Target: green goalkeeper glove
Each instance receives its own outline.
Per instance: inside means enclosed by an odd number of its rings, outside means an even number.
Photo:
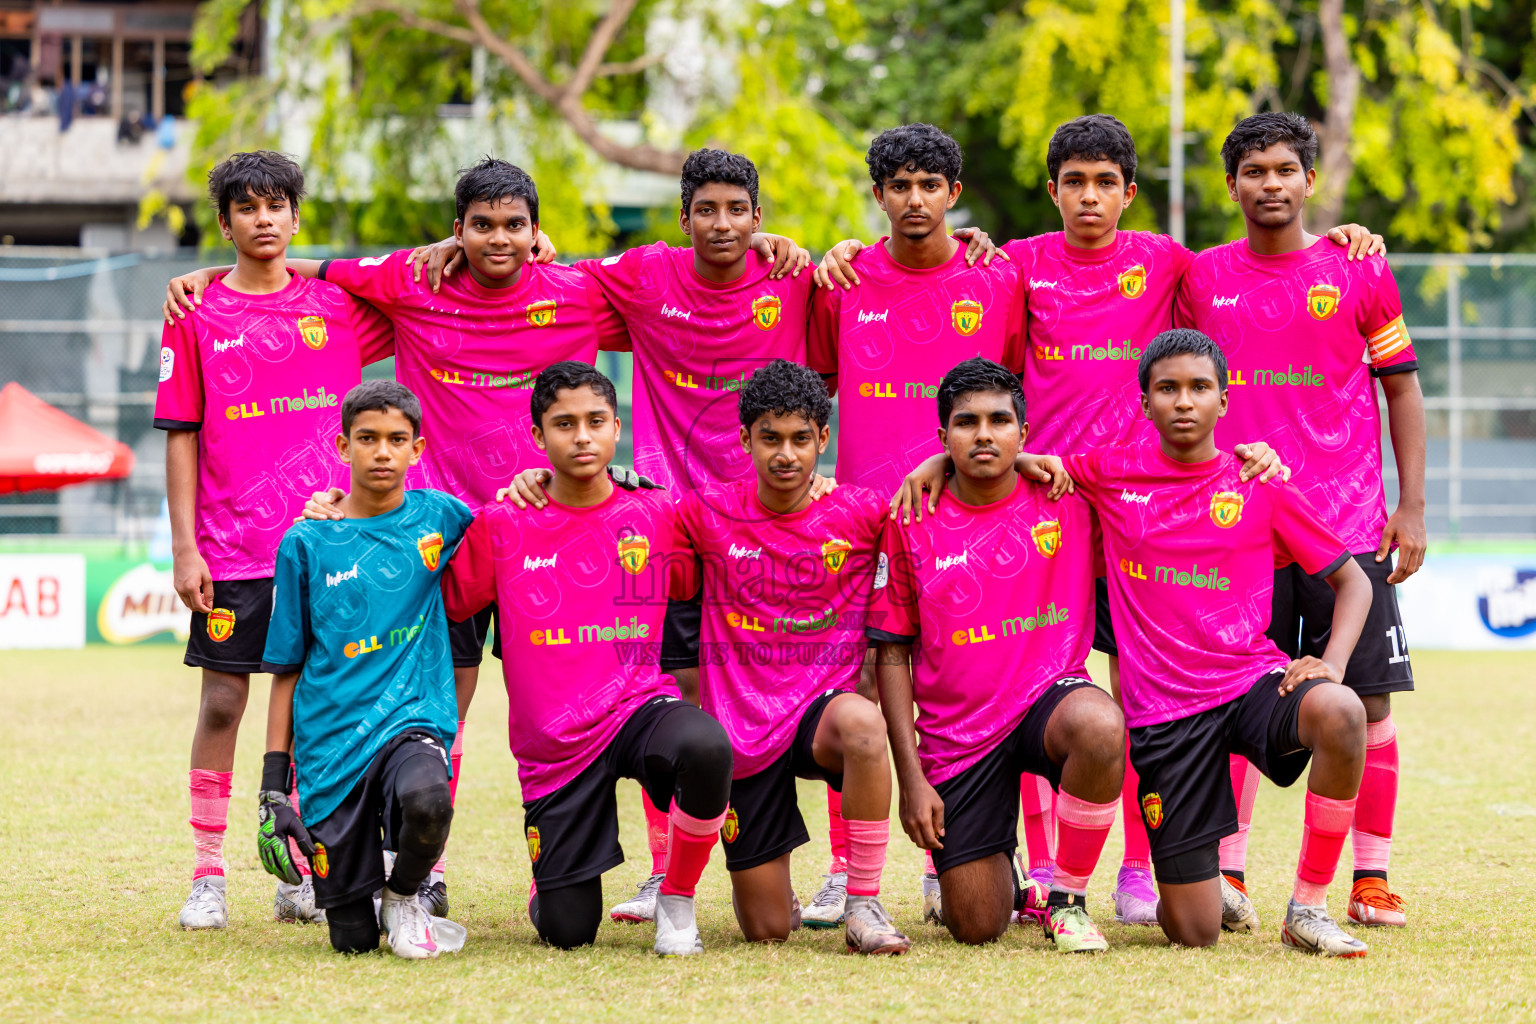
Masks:
[[[287,790],[290,762],[288,754],[282,750],[265,754],[261,792],[258,798],[258,853],[264,869],[281,880],[293,885],[301,884],[302,879],[291,857],[288,842],[291,838],[307,858],[314,858],[317,850],[299,815],[290,804]]]

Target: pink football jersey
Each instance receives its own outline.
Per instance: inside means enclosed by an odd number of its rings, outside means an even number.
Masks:
[[[839,394],[837,476],[839,482],[869,488],[889,499],[907,474],[929,456],[940,453],[936,396],[939,382],[957,363],[979,355],[998,362],[1017,374],[1023,367],[1023,299],[1018,266],[998,259],[989,267],[967,267],[963,244],[946,264],[931,269],[913,269],[894,262],[883,240],[862,249],[853,260],[862,282],[852,289],[819,290],[814,299],[809,342],[809,366],[832,379]]]
[[[485,288],[465,269],[446,279],[437,295],[429,289],[424,271],[421,282],[413,282],[406,249],[383,257],[326,261],[321,276],[379,307],[396,324],[396,378],[421,401],[426,451],[408,478],[408,485],[443,489],[478,509],[519,470],[546,465],[547,457],[532,441],[529,408],[534,379],[544,367],[567,359],[593,363],[599,347],[618,348],[625,346],[623,324],[589,276],[571,267],[525,263],[518,284],[502,289]]]
[[[700,276],[694,265],[694,250],[656,243],[601,260],[585,260],[575,265],[594,277],[627,326],[633,353],[634,387],[631,425],[636,470],[664,487],[679,489],[731,483],[751,474],[750,459],[740,446],[737,393],[756,370],[778,358],[804,364],[806,357],[806,329],[813,284],[809,270],[774,282],[767,277],[772,264],[754,252],[748,253],[745,272],[735,281],[718,285]]]
[[[1003,250],[1018,266],[1027,298],[1027,343],[1023,380],[1029,426],[1028,450],[1061,455],[1137,440],[1153,435],[1150,423],[1141,413],[1137,369],[1141,351],[1156,335],[1172,326],[1174,299],[1193,254],[1164,234],[1121,230],[1109,247],[1091,250],[1068,245],[1061,231],[1006,243]]]
[[[1342,541],[1296,486],[1280,482],[1239,481],[1242,460],[1225,451],[1209,462],[1187,465],[1165,456],[1156,440],[1067,456],[1067,468],[1098,514],[1120,667],[1121,698],[1128,726],[1155,724],[1187,717],[1238,698],[1261,676],[1286,667],[1289,661],[1264,634],[1270,622],[1274,569],[1295,561],[1314,576],[1332,573],[1348,556]]]
[[[1180,324],[1200,329],[1219,344],[1229,364],[1229,412],[1216,429],[1219,448],[1259,439],[1270,444],[1293,471],[1292,479],[1353,553],[1375,550],[1386,522],[1381,457],[1381,425],[1373,377],[1417,369],[1416,357],[1404,322],[1397,284],[1384,258],[1347,262],[1346,249],[1321,238],[1305,250],[1277,256],[1256,255],[1243,239],[1198,254],[1187,274],[1175,314]]]
[[[595,760],[640,705],[659,695],[679,696],[674,680],[657,668],[667,597],[682,596],[692,585],[692,556],[680,554],[674,506],[658,491],[615,489],[598,507],[574,508],[551,502],[543,509],[519,510],[507,503],[485,505],[469,528],[443,579],[447,617],[461,622],[495,600],[503,654],[502,667],[509,700],[509,739],[525,803],[561,788]]]
[[[393,326],[379,312],[333,285],[294,275],[280,292],[256,295],[232,291],[221,276],[205,290],[201,306],[173,324],[164,326],[154,424],[162,429],[199,431],[196,542],[215,581],[272,577],[279,542],[313,491],[349,484],[349,471],[336,452],[342,399],[360,380],[360,365],[388,356],[393,336]]]
[[[735,754],[734,777],[742,778],[764,770],[788,749],[807,706],[827,691],[855,689],[868,645],[864,635],[881,531],[888,517],[888,505],[873,492],[844,485],[798,512],[781,515],[768,511],[757,498],[755,478],[685,494],[678,507],[684,532],[703,565],[700,683],[702,707],[720,721],[731,738]]]
[[[912,642],[912,668],[920,762],[930,785],[942,782],[976,763],[1006,738],[1045,689],[1066,676],[1087,677],[1085,665],[1094,632],[1094,521],[1086,502],[1073,495],[1051,502],[1047,487],[1021,480],[1010,497],[986,506],[967,506],[947,494],[936,512],[903,528],[894,524],[884,533],[885,581],[876,592],[869,632],[871,638]]]

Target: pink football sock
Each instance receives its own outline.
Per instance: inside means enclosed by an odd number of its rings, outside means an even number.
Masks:
[[[1123,824],[1125,836],[1122,868],[1150,870],[1150,845],[1139,801],[1139,777],[1132,766],[1127,745],[1124,781],[1121,798]]]
[[[311,874],[311,869],[308,862],[293,839],[289,839],[288,843],[290,856],[301,877],[308,878]],[[296,813],[300,814],[302,821],[302,814],[297,786],[297,777],[295,772],[293,786],[289,796],[290,803]]]
[[[719,831],[726,819],[725,810],[712,819],[699,819],[682,812],[674,802],[670,808],[668,817],[672,826],[668,841],[665,875],[659,887],[659,894],[693,896],[699,879],[707,865],[711,850],[719,838]]]
[[[924,864],[923,869],[924,874],[931,876],[937,876],[937,872],[932,857],[932,852],[928,850],[923,850],[923,860]]]
[[[1237,754],[1229,754],[1229,769],[1232,787],[1236,800],[1238,823],[1238,831],[1220,840],[1219,862],[1221,873],[1244,879],[1248,841],[1255,800],[1260,778],[1259,770],[1245,758]]]
[[[849,850],[847,829],[842,814],[842,798],[840,793],[832,789],[829,784],[827,791],[829,822],[829,842],[831,853],[828,874],[835,874],[848,871]]]
[[[459,720],[454,740],[450,748],[449,755],[451,767],[451,775],[449,780],[450,796],[450,805],[456,805],[456,795],[461,772],[463,737],[465,725],[464,720]],[[446,873],[446,843],[444,849],[431,871],[438,876]]]
[[[1316,906],[1325,904],[1328,885],[1332,882],[1342,850],[1345,836],[1348,831],[1355,812],[1356,798],[1341,800],[1321,796],[1310,791],[1306,793],[1303,837],[1293,897],[1298,904]]]
[[[1366,730],[1366,758],[1351,835],[1354,864],[1354,877],[1375,876],[1385,879],[1387,875],[1399,781],[1399,751],[1395,726],[1390,715],[1381,721],[1368,724]]]
[[[1078,894],[1084,894],[1120,804],[1119,798],[1100,804],[1088,802],[1062,790],[1058,795],[1056,810],[1058,833],[1055,873],[1052,888]]]
[[[845,821],[847,844],[846,870],[847,874],[846,892],[850,896],[879,896],[881,877],[886,858],[889,835],[889,820],[867,821],[854,819]]]
[[[647,840],[652,859],[652,875],[662,874],[666,871],[668,848],[668,835],[670,823],[667,815],[656,808],[642,786],[641,793],[647,831]]]
[[[1056,808],[1056,793],[1045,778],[1024,772],[1020,777],[1021,809],[1029,869],[1050,868],[1055,864]]]
[[[194,880],[205,875],[225,876],[225,864],[222,853],[222,844],[226,829],[233,772],[220,772],[201,769],[191,769],[189,776],[191,814],[189,820],[194,833]]]

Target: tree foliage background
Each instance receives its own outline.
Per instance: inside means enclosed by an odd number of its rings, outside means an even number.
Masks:
[[[283,53],[276,75],[201,88],[189,112],[198,122],[194,178],[231,150],[276,144],[302,159],[312,191],[303,240],[395,246],[440,237],[452,222],[451,180],[468,153],[493,152],[524,163],[539,182],[543,225],[566,253],[602,251],[621,235],[610,210],[596,200],[619,166],[674,174],[686,150],[708,143],[747,153],[760,167],[766,224],[815,248],[879,229],[862,157],[869,138],[888,125],[922,119],[947,128],[965,148],[964,213],[1002,239],[1060,228],[1044,188],[1046,143],[1057,124],[1081,113],[1104,110],[1126,121],[1138,143],[1140,195],[1127,214],[1127,227],[1166,225],[1169,161],[1167,0],[283,0],[265,0],[264,17],[280,12]],[[1394,250],[1536,249],[1532,210],[1536,166],[1528,145],[1536,120],[1536,0],[1187,0],[1186,87],[1188,235],[1196,247],[1236,236],[1242,225],[1226,189],[1218,152],[1226,131],[1238,118],[1263,109],[1295,109],[1315,120],[1326,142],[1312,227],[1353,219],[1385,232]],[[212,0],[201,7],[193,59],[211,72],[226,59],[251,0]],[[660,208],[640,235],[676,237],[675,208]],[[473,99],[483,117],[455,125],[439,108]]]

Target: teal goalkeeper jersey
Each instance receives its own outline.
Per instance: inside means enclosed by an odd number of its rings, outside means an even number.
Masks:
[[[280,673],[300,672],[293,701],[294,753],[303,816],[310,822],[321,822],[333,812],[362,777],[375,756],[390,740],[411,728],[425,729],[450,745],[455,737],[457,716],[452,660],[439,580],[442,571],[473,517],[466,504],[435,489],[408,490],[401,506],[376,518],[300,522],[288,529],[278,548],[273,609],[262,670]]]

